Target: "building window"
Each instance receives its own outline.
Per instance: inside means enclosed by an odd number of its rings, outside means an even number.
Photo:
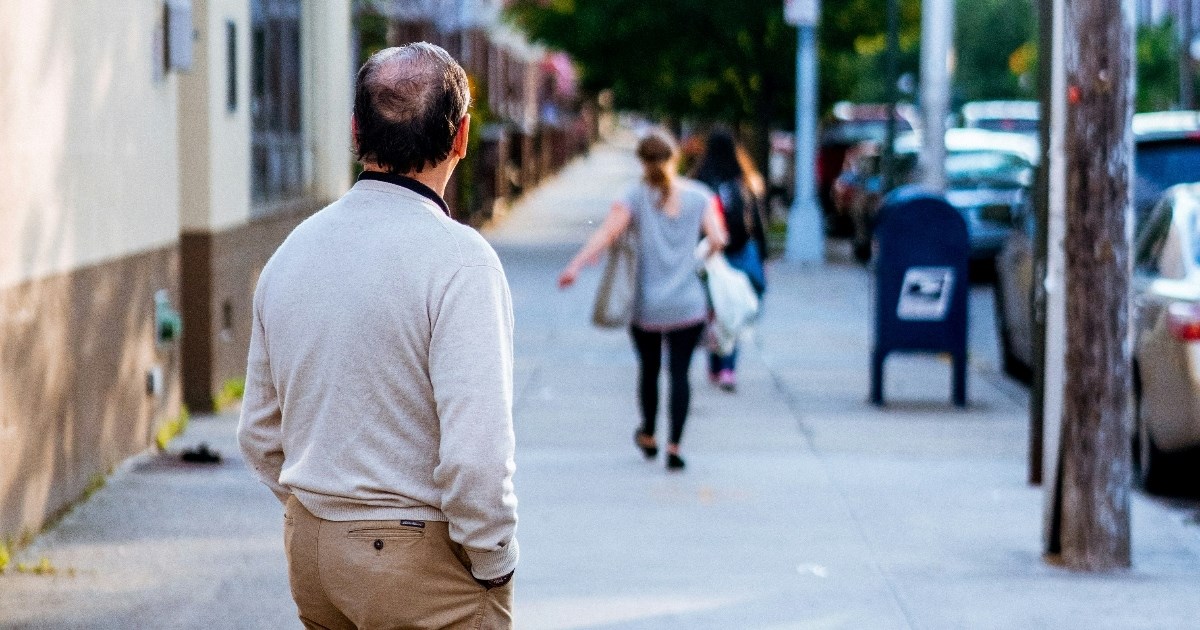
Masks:
[[[227,73],[226,88],[226,103],[228,112],[236,112],[238,101],[237,91],[238,87],[237,76],[237,33],[235,21],[226,21],[226,69]]]
[[[301,13],[300,0],[251,0],[252,33],[252,186],[256,205],[261,209],[266,204],[299,196],[305,192],[301,114],[301,98],[302,90],[300,24]]]

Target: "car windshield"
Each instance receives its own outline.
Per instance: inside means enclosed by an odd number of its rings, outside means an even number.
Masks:
[[[1140,224],[1165,190],[1174,184],[1188,183],[1200,180],[1200,140],[1192,139],[1144,142],[1137,144],[1135,154],[1135,181],[1134,186],[1135,208],[1135,223]]]
[[[993,131],[1024,133],[1029,134],[1038,133],[1039,129],[1039,121],[1035,119],[1001,118],[999,119],[981,119],[973,123],[972,127]]]
[[[1135,159],[1135,166],[1138,177],[1151,183],[1162,190],[1176,184],[1193,182],[1200,178],[1200,140],[1189,140],[1143,143],[1138,146]]]
[[[1031,183],[1033,168],[1026,160],[1014,154],[996,151],[951,152],[946,158],[946,176],[948,181],[958,185],[981,184],[987,183],[1026,186]]]
[[[822,139],[822,143],[856,144],[863,141],[883,142],[886,138],[887,132],[887,120],[861,120],[859,121],[843,121],[834,123],[825,130]],[[897,117],[897,132],[911,131],[911,126],[905,119]]]

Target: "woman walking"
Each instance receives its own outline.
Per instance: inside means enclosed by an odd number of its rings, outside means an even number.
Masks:
[[[709,135],[704,152],[695,170],[695,178],[717,191],[720,208],[730,238],[724,252],[730,265],[746,274],[760,299],[765,290],[764,266],[766,255],[765,219],[762,200],[765,187],[751,160],[726,130],[716,130]],[[724,356],[709,352],[709,379],[727,392],[736,390],[736,365],[737,351],[736,346],[731,354]]]
[[[679,448],[690,404],[689,364],[702,334],[708,313],[707,296],[699,278],[694,253],[699,236],[707,236],[713,252],[722,248],[726,239],[712,194],[703,184],[675,175],[677,148],[671,137],[663,131],[652,131],[638,143],[637,153],[643,168],[643,177],[613,204],[606,220],[559,276],[559,287],[566,288],[573,284],[581,268],[594,263],[627,229],[635,229],[638,256],[638,287],[630,332],[639,362],[639,399],[643,421],[633,437],[637,446],[648,460],[657,456],[656,424],[659,402],[659,377],[665,344],[670,378],[669,413],[670,420],[666,464],[669,470],[681,470],[685,464]]]

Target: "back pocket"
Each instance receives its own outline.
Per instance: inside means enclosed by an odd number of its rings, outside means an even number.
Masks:
[[[425,535],[422,529],[414,527],[392,526],[372,526],[368,527],[361,527],[348,530],[346,537],[350,539],[385,539],[408,538],[421,538]]]

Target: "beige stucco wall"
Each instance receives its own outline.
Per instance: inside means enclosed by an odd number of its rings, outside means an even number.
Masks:
[[[181,187],[180,191],[182,228],[189,231],[217,231],[240,225],[249,219],[251,202],[250,179],[251,125],[250,119],[251,41],[249,3],[245,0],[193,0],[196,56],[192,71],[180,78]],[[233,112],[228,109],[226,99],[227,62],[226,25],[231,20],[236,27],[237,103]]]
[[[306,87],[303,102],[306,138],[311,151],[312,193],[318,198],[335,199],[349,188],[351,172],[350,123],[353,98],[354,74],[357,70],[353,44],[350,0],[304,0],[303,5],[302,43],[303,49],[302,63]]]
[[[155,35],[161,28],[164,7],[160,0],[77,0],[70,2],[24,2],[0,1],[0,161],[0,288],[172,244],[179,234],[176,73],[155,79]]]
[[[251,218],[251,120],[250,116],[251,48],[250,16],[248,0],[193,0],[197,37],[194,69],[180,80],[181,189],[180,195],[182,229],[194,232],[219,232],[243,225]],[[301,30],[303,127],[307,146],[306,162],[310,196],[328,201],[341,195],[350,185],[349,119],[352,100],[353,61],[350,1],[346,0],[304,0]],[[226,106],[226,60],[225,23],[231,19],[237,26],[238,104],[232,113]]]

